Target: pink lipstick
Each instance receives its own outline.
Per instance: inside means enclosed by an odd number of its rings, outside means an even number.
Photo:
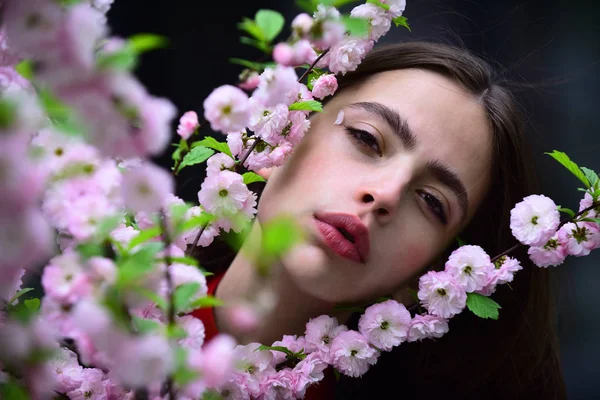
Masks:
[[[315,220],[315,224],[321,235],[326,245],[337,254],[352,261],[359,263],[365,263],[368,258],[370,246],[369,241],[369,233],[368,229],[359,218],[352,214],[319,212],[314,214]]]

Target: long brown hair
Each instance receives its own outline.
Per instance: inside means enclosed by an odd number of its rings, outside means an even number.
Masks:
[[[360,380],[341,378],[338,387],[338,398],[380,398],[373,393],[398,394],[398,398],[415,395],[419,398],[498,398],[509,399],[526,398],[565,399],[566,394],[557,352],[556,338],[553,327],[548,275],[548,270],[533,266],[524,250],[514,254],[524,266],[510,285],[502,285],[491,297],[502,306],[499,320],[483,320],[466,311],[451,320],[449,333],[440,339],[413,343],[404,343],[394,351],[382,355],[378,363]],[[458,83],[480,100],[486,110],[493,138],[492,175],[490,191],[467,228],[459,235],[466,243],[480,245],[492,256],[500,253],[516,243],[509,229],[510,209],[527,195],[538,192],[537,180],[531,153],[525,141],[523,118],[517,103],[509,91],[498,83],[502,81],[487,62],[464,50],[446,45],[424,42],[410,42],[383,46],[371,51],[355,72],[338,77],[338,93],[365,84],[371,76],[384,71],[414,68],[436,72]]]

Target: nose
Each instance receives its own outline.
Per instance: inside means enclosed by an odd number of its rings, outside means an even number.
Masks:
[[[398,168],[393,171],[385,173],[380,173],[372,174],[366,178],[366,182],[358,187],[355,196],[355,200],[359,202],[362,214],[370,213],[381,223],[385,223],[393,219],[398,210],[403,195],[410,181],[410,173],[407,168]]]

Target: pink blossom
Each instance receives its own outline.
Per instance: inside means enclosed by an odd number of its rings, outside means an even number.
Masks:
[[[239,78],[241,79],[245,79],[239,83],[238,82],[238,87],[241,87],[240,88],[248,91],[253,90],[257,87],[260,82],[260,78],[259,74],[255,71],[251,71],[245,78]]]
[[[17,64],[20,59],[19,55],[14,53],[8,46],[5,32],[4,28],[0,28],[0,66],[4,67],[7,66],[13,66]]]
[[[123,172],[122,194],[128,208],[136,212],[140,211],[151,212],[159,211],[168,195],[174,193],[174,181],[171,175],[161,168],[152,164],[147,163],[140,167]]]
[[[190,364],[192,368],[201,372],[204,381],[207,387],[214,388],[220,388],[229,378],[234,366],[233,359],[233,351],[235,347],[235,341],[232,336],[225,334],[219,334],[203,346],[202,352],[194,352],[190,357]]]
[[[304,112],[300,111],[293,111],[289,113],[290,124],[284,129],[284,138],[294,146],[298,145],[311,125],[309,120]]]
[[[367,308],[365,312],[361,317],[359,321],[359,331],[369,343],[384,351],[390,351],[393,347],[397,346],[406,340],[411,319],[410,314],[404,305],[394,300],[388,300],[384,302],[375,304]]]
[[[246,302],[240,302],[240,303],[229,305],[224,311],[224,318],[228,325],[237,333],[248,333],[256,329],[260,323],[260,316],[257,310],[253,305]]]
[[[25,274],[25,270],[17,266],[7,266],[5,267],[0,267],[0,271],[2,278],[0,281],[0,300],[4,300],[7,302],[12,299],[21,288],[22,284],[22,278]]]
[[[306,325],[305,337],[306,343],[306,350],[312,352],[317,352],[322,360],[328,363],[332,363],[332,355],[330,355],[330,350],[333,340],[342,332],[348,331],[346,325],[339,325],[337,319],[324,315],[311,319]]]
[[[580,202],[579,211],[582,211],[587,208],[592,206],[593,202],[594,203],[592,195],[590,193],[586,191],[584,197]],[[599,217],[598,210],[600,209],[600,205],[588,211],[585,215],[585,217],[590,218],[597,218]]]
[[[448,272],[430,271],[419,279],[419,286],[418,297],[421,301],[424,307],[429,310],[429,313],[445,318],[450,318],[463,310],[466,304],[466,293],[464,287],[458,283],[454,277]]]
[[[449,331],[448,321],[441,317],[429,314],[425,314],[423,315],[416,315],[411,322],[408,335],[408,342],[420,341],[424,339],[433,338],[439,338]]]
[[[207,226],[203,229],[202,233],[196,245],[200,246],[205,247],[209,245],[213,242],[214,237],[218,236],[219,232],[218,228],[217,228],[211,224]],[[183,233],[181,237],[185,245],[179,246],[183,249],[190,245],[194,244],[194,242],[201,228],[199,227]],[[202,213],[201,207],[196,206],[189,208],[184,219],[188,220],[194,217],[200,216]]]
[[[305,338],[301,336],[299,338],[295,335],[284,335],[282,340],[274,342],[271,346],[279,346],[284,347],[291,351],[295,353],[302,351],[306,348],[306,343]],[[273,355],[275,364],[279,364],[285,360],[286,354],[280,351],[272,350]]]
[[[292,20],[291,25],[292,29],[298,37],[305,37],[310,31],[314,22],[313,18],[309,15],[305,13],[300,13]]]
[[[11,66],[0,66],[0,93],[4,93],[7,89],[11,88],[11,90],[26,90],[30,88],[30,83],[24,78]]]
[[[223,85],[213,90],[203,103],[204,110],[204,115],[207,121],[209,121],[213,130],[225,133],[244,129],[249,119],[248,96],[240,89],[230,85]]]
[[[40,212],[33,207],[26,212],[15,215],[0,213],[0,266],[7,265],[18,265],[26,269],[34,269],[39,263],[44,262],[52,255],[55,249],[53,242],[54,236],[50,226]]]
[[[104,379],[104,374],[101,370],[93,368],[85,368],[82,373],[82,384],[76,389],[67,393],[68,397],[73,400],[109,400],[109,381]]]
[[[38,317],[34,317],[25,324],[24,322],[15,320],[9,320],[0,326],[0,362],[20,368],[30,361],[28,359],[33,355],[42,353],[49,354],[58,349],[56,341],[57,337],[52,336],[46,321]]]
[[[90,4],[90,6],[104,14],[105,14],[109,11],[114,0],[89,0]]]
[[[49,366],[54,376],[55,384],[54,390],[60,393],[64,393],[75,390],[82,384],[84,372],[83,368],[79,365],[76,354],[71,351],[61,347],[50,360]]]
[[[207,176],[210,175],[217,175],[220,171],[233,168],[235,161],[228,155],[224,153],[217,153],[210,157],[207,161],[207,165],[206,172]]]
[[[185,140],[189,139],[199,126],[198,115],[193,111],[188,111],[180,118],[179,123],[177,130],[178,135],[185,139]]]
[[[375,41],[376,41],[388,32],[391,26],[391,16],[382,8],[370,3],[365,3],[353,8],[350,14],[353,17],[366,19],[369,23],[369,39]]]
[[[387,4],[391,7],[390,8],[387,12],[389,13],[392,18],[397,18],[395,17],[401,16],[405,9],[406,5],[406,0],[381,0],[382,3]]]
[[[516,272],[522,269],[522,267],[517,259],[505,256],[495,262],[495,267],[489,271],[486,285],[481,289],[475,292],[485,296],[489,296],[494,293],[498,284],[504,284],[512,281]]]
[[[576,224],[572,222],[568,222],[561,227],[558,232],[558,240],[564,247],[567,253],[567,254],[575,256],[586,256],[594,249],[600,246],[600,230],[597,224],[585,222]]]
[[[249,154],[244,163],[244,166],[253,171],[258,171],[264,168],[269,168],[273,166],[273,161],[270,156],[272,150],[271,146],[266,143],[264,143],[261,147],[261,143]],[[253,144],[254,140],[248,140],[248,146],[251,146]]]
[[[318,4],[317,9],[314,13],[313,16],[314,19],[321,20],[331,19],[335,20],[340,18],[340,12],[335,7],[322,4]]]
[[[274,68],[266,68],[264,72],[260,75],[260,82],[257,88],[251,96],[268,108],[274,107],[282,103],[288,105],[294,102],[298,84],[297,80],[298,78],[293,67],[289,67],[278,65]],[[241,130],[243,127],[236,129],[230,129],[227,131]]]
[[[301,399],[304,395],[307,388],[314,383],[321,381],[324,377],[324,371],[329,365],[324,361],[315,353],[311,353],[306,356],[306,358],[301,361],[295,366],[293,371],[297,376],[296,388],[295,389],[297,394]]]
[[[283,369],[270,375],[260,383],[260,400],[292,400],[297,398],[295,394],[295,389],[297,382],[297,377],[290,369]]]
[[[243,373],[233,373],[228,381],[222,386],[220,394],[225,400],[250,400],[252,392],[256,396],[260,394],[260,389],[259,384],[256,380],[249,378],[247,374]]]
[[[445,270],[453,276],[459,284],[463,287],[466,292],[471,292],[482,289],[488,282],[488,276],[491,272],[493,268],[490,258],[480,246],[464,245],[453,251],[445,265]]]
[[[24,90],[16,85],[11,85],[3,89],[2,96],[4,100],[13,106],[13,112],[10,119],[5,120],[2,129],[5,135],[10,133],[22,138],[24,133],[29,137],[29,133],[34,132],[42,128],[47,124],[46,115],[42,110],[38,99],[33,91]],[[6,137],[3,141],[8,139]]]
[[[250,195],[250,191],[244,183],[241,175],[231,171],[225,170],[213,176],[208,176],[201,185],[201,189],[198,193],[198,199],[203,208],[210,213],[218,215],[230,216],[241,210]]]
[[[532,246],[540,246],[547,242],[554,234],[560,222],[560,215],[556,205],[551,199],[543,195],[531,195],[524,198],[521,202],[517,203],[511,211],[510,227],[515,238],[524,244]]]
[[[272,56],[275,61],[279,64],[286,66],[294,66],[294,51],[293,47],[289,44],[284,42],[280,42],[274,47]]]
[[[69,251],[55,257],[51,260],[49,265],[44,268],[42,278],[42,285],[47,296],[60,302],[65,305],[70,305],[86,296],[90,294],[92,290],[92,286],[90,281],[82,266],[82,261],[77,252]]]
[[[204,342],[205,336],[205,330],[204,325],[199,319],[189,315],[185,315],[177,318],[177,324],[185,331],[187,336],[184,338],[179,340],[178,343],[187,349],[193,349],[200,350]]]
[[[322,51],[329,48],[339,45],[344,39],[345,32],[346,30],[344,24],[337,20],[322,20],[315,23],[321,25],[321,29],[316,31],[322,33],[318,36],[312,35],[311,41],[315,48]]]
[[[378,351],[371,347],[363,335],[355,331],[343,331],[336,336],[332,343],[330,351],[332,358],[333,364],[341,373],[353,377],[359,377],[366,373],[370,366],[375,364],[379,355]]]
[[[110,233],[110,237],[126,248],[128,247],[131,240],[139,234],[139,231],[132,227],[133,226],[128,226],[124,224],[121,224]]]
[[[197,291],[191,296],[191,300],[195,300],[206,295],[207,291],[207,287],[206,278],[202,272],[195,266],[176,263],[169,265],[174,286],[176,288],[184,284],[195,283],[199,285]]]
[[[244,377],[243,386],[248,391],[251,396],[258,396],[260,393],[260,382],[268,376],[275,372],[272,353],[268,350],[257,350],[260,345],[259,343],[250,343],[244,346],[238,345],[234,350],[234,358],[238,371]]]
[[[242,133],[240,132],[231,132],[227,134],[227,143],[231,151],[234,156],[239,156],[242,150],[243,150],[244,144],[242,138]]]
[[[543,247],[530,247],[528,250],[529,258],[539,267],[556,266],[562,264],[568,254],[565,247],[558,239],[558,234],[555,234]]]
[[[269,157],[272,162],[274,166],[282,166],[289,156],[293,150],[292,145],[285,143],[283,143],[276,147],[269,153]]]
[[[135,388],[140,388],[158,382],[163,382],[174,366],[174,359],[172,350],[166,338],[154,334],[150,334],[131,338],[128,343],[122,343],[123,351],[117,354],[118,358],[115,363],[114,370],[115,375],[124,385]]]
[[[350,71],[354,71],[362,61],[368,52],[373,48],[374,42],[371,40],[346,38],[330,48],[329,68],[334,74],[340,73],[343,75]]]
[[[274,146],[280,143],[283,139],[282,133],[289,122],[288,117],[289,112],[287,106],[283,104],[280,104],[273,108],[258,108],[258,115],[254,114],[249,124],[250,129],[254,130],[256,135],[271,145]]]
[[[305,64],[311,64],[317,59],[317,55],[311,44],[308,40],[301,40],[296,42],[293,46],[293,57],[292,62],[294,66]]]
[[[322,99],[326,97],[334,94],[338,87],[337,79],[334,74],[324,74],[319,77],[313,84],[312,95],[317,98]]]

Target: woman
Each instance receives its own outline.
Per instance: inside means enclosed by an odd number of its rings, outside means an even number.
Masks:
[[[414,303],[408,292],[428,269],[440,269],[455,246],[457,234],[465,242],[482,246],[492,257],[515,244],[509,229],[509,210],[525,196],[535,192],[530,154],[524,147],[523,129],[516,103],[508,91],[495,83],[492,70],[485,62],[462,50],[433,43],[404,43],[376,49],[369,54],[356,71],[339,77],[339,88],[322,113],[312,116],[310,130],[285,165],[272,171],[260,199],[257,219],[250,234],[260,238],[260,226],[275,216],[286,214],[297,219],[307,232],[306,241],[292,250],[273,269],[269,283],[278,298],[277,304],[249,339],[269,344],[287,334],[303,334],[306,321],[321,314],[336,316],[340,322],[355,326],[358,316],[334,310],[337,303],[364,303],[389,294],[409,305]],[[566,398],[551,321],[547,271],[530,265],[526,254],[515,254],[525,266],[510,286],[500,288],[492,297],[502,306],[499,321],[483,320],[466,311],[450,321],[450,332],[439,340],[403,344],[394,351],[382,355],[377,364],[362,379],[342,378],[335,386],[337,398],[372,398],[374,393],[425,398]],[[231,303],[250,294],[259,278],[242,248],[225,273],[211,283],[217,297]],[[215,309],[214,320],[219,331],[229,331],[223,309]]]

